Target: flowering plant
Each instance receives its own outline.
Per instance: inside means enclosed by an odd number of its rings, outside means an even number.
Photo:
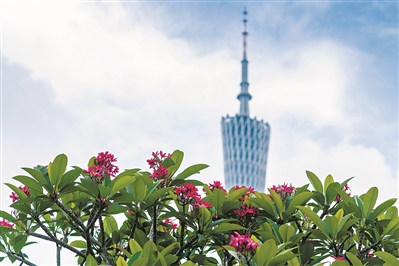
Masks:
[[[141,171],[136,168],[120,172],[113,154],[105,151],[90,159],[87,168],[74,167],[67,171],[67,157],[61,153],[46,167],[23,168],[28,174],[13,177],[23,185],[6,184],[11,190],[11,212],[0,211],[0,253],[4,254],[0,260],[7,258],[12,262],[18,261],[28,265],[34,265],[23,249],[36,238],[54,243],[57,249],[56,263],[61,266],[60,253],[63,248],[75,254],[79,265],[115,265],[119,266],[168,265],[318,265],[327,259],[334,260],[333,265],[368,265],[397,264],[399,241],[399,220],[396,199],[390,199],[375,207],[379,189],[373,187],[361,196],[349,194],[349,179],[339,183],[330,175],[325,178],[324,183],[312,172],[306,171],[310,183],[300,187],[286,184],[271,186],[267,194],[249,187],[237,186],[227,190],[219,180],[207,185],[191,177],[209,166],[202,164],[193,165],[178,173],[184,156],[183,152],[177,150],[170,154],[155,151],[147,161],[151,172]]]

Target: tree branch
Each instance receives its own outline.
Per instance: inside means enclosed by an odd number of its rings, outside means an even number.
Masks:
[[[11,252],[7,252],[7,254],[8,256],[13,258],[26,264],[30,266],[37,266],[37,265],[27,260],[22,257],[21,257],[16,254]]]
[[[86,255],[80,251],[61,241],[57,239],[53,239],[47,236],[32,232],[28,230],[27,229],[26,233],[32,236],[45,240],[52,242],[54,242],[59,245],[66,248],[67,249],[71,251],[80,256],[85,257],[86,257]]]

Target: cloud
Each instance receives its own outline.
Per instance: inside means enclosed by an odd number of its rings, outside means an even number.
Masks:
[[[398,181],[394,172],[387,164],[381,152],[372,147],[367,148],[362,145],[354,145],[346,140],[338,141],[335,145],[328,148],[324,147],[321,143],[302,136],[287,135],[286,130],[277,127],[272,136],[274,140],[273,145],[270,146],[270,158],[267,173],[267,187],[285,182],[291,183],[295,186],[301,186],[308,182],[305,171],[306,170],[313,172],[324,182],[324,178],[329,174],[333,176],[335,181],[342,182],[348,178],[355,177],[348,183],[352,190],[352,195],[360,195],[367,192],[368,189],[375,186],[379,189],[379,195],[378,202],[380,203],[390,198],[398,197]]]
[[[182,168],[197,163],[206,163],[212,166],[196,176],[204,182],[223,179],[223,168],[220,120],[225,114],[233,115],[238,112],[239,104],[236,98],[240,88],[240,50],[234,51],[229,41],[215,40],[218,44],[215,49],[204,49],[211,44],[196,40],[195,46],[184,36],[163,31],[161,25],[169,23],[167,9],[158,11],[157,20],[147,18],[148,6],[138,3],[127,6],[119,3],[8,3],[3,3],[3,83],[3,143],[2,174],[3,182],[12,182],[10,177],[18,174],[19,167],[47,163],[59,153],[66,153],[70,159],[70,165],[84,166],[90,157],[101,151],[108,150],[118,156],[118,164],[122,169],[137,167],[147,170],[146,160],[154,150],[172,151],[179,148],[187,154]],[[267,175],[267,186],[288,181],[298,186],[307,183],[305,170],[312,171],[323,179],[329,173],[339,182],[356,175],[350,184],[354,194],[364,193],[370,186],[378,186],[381,198],[397,197],[397,172],[387,160],[387,155],[369,139],[376,139],[382,144],[384,136],[388,136],[386,146],[398,147],[394,136],[387,135],[397,124],[387,121],[379,122],[376,114],[371,126],[370,116],[362,114],[363,98],[353,94],[353,88],[362,85],[362,76],[373,69],[374,57],[366,52],[350,46],[343,40],[321,37],[309,30],[314,12],[327,13],[330,5],[322,5],[309,9],[304,17],[293,14],[296,9],[280,15],[275,5],[272,9],[276,17],[268,17],[275,30],[288,19],[286,40],[293,36],[295,42],[279,46],[277,41],[269,41],[277,37],[265,31],[251,32],[249,59],[249,89],[254,99],[250,102],[251,115],[267,121],[271,124],[271,139]],[[261,13],[254,12],[253,25],[265,23],[258,17]],[[7,192],[3,193],[3,202],[8,202]],[[303,40],[299,38],[301,31],[305,31]],[[353,109],[347,108],[355,105],[361,107]],[[295,26],[297,16],[301,21]]]

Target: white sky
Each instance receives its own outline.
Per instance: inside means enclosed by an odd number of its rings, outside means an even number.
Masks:
[[[161,150],[168,152],[179,149],[186,153],[184,167],[196,163],[206,163],[211,166],[196,177],[205,182],[223,179],[223,165],[220,121],[222,116],[236,114],[240,108],[236,97],[240,89],[242,47],[241,30],[242,9],[245,4],[248,10],[248,28],[249,90],[253,97],[250,106],[250,114],[271,124],[271,137],[267,171],[267,187],[286,181],[300,187],[308,182],[304,170],[310,170],[323,179],[331,173],[338,182],[356,176],[349,184],[353,194],[362,194],[373,185],[380,189],[380,202],[398,195],[398,6],[397,2],[377,3],[349,3],[315,2],[291,3],[165,2],[151,3],[137,2],[111,3],[77,2],[3,2],[1,8],[2,16],[1,175],[2,183],[14,182],[10,177],[23,173],[19,168],[47,164],[59,153],[67,153],[71,165],[84,166],[90,157],[107,150],[115,154],[121,169],[138,167],[147,170],[146,160],[152,151]],[[54,259],[32,252],[31,257],[36,264],[53,264]],[[8,187],[2,186],[1,210],[10,204]],[[65,255],[64,262],[74,264],[75,260]]]

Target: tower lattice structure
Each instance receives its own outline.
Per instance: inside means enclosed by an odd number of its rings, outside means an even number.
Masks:
[[[241,90],[237,97],[240,102],[240,108],[239,113],[232,117],[229,116],[223,117],[221,122],[222,130],[224,164],[225,184],[228,189],[236,185],[243,186],[252,187],[257,191],[263,192],[265,189],[267,160],[270,135],[270,127],[268,123],[260,121],[255,118],[250,118],[249,113],[249,101],[252,97],[248,91],[249,84],[248,79],[247,41],[247,12],[245,8],[243,14],[244,15],[243,24],[244,28],[243,33],[243,48],[242,75]]]

